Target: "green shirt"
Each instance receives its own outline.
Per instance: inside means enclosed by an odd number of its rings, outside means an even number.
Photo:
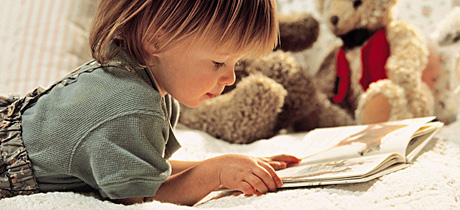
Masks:
[[[41,191],[45,192],[54,191],[95,191],[105,198],[115,199],[133,197],[146,197],[153,196],[161,184],[170,176],[171,168],[167,160],[180,146],[172,132],[173,127],[177,122],[179,110],[177,102],[168,95],[162,97],[146,70],[135,65],[123,51],[113,61],[122,63],[136,72],[135,74],[121,67],[100,67],[90,71],[84,72],[62,84],[57,85],[38,100],[36,104],[23,112],[22,121],[24,143],[32,163],[35,176]]]

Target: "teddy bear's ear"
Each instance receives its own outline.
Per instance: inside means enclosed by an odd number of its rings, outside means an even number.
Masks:
[[[386,7],[387,8],[393,7],[393,6],[397,4],[398,0],[380,0],[387,4]]]
[[[316,8],[319,13],[322,14],[324,9],[324,5],[327,0],[315,0]]]

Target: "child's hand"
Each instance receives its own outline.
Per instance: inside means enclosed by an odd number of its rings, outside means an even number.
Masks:
[[[273,167],[266,161],[262,159],[243,155],[230,154],[221,156],[215,158],[217,161],[215,166],[219,168],[218,172],[220,183],[223,187],[240,191],[247,195],[262,194],[270,191],[274,191],[283,185],[282,181],[277,175]],[[276,162],[286,162],[285,156],[276,156],[266,159]]]
[[[285,168],[290,165],[299,163],[302,160],[292,155],[280,154],[282,155],[275,155],[275,156],[259,158],[267,163],[276,170],[284,169]]]
[[[274,191],[283,185],[282,181],[276,173],[274,168],[279,169],[287,167],[290,164],[300,163],[300,159],[290,155],[278,155],[262,158],[258,158],[244,155],[232,154],[228,154],[196,162],[189,162],[169,160],[174,173],[160,187],[153,198],[139,198],[139,200],[129,200],[125,202],[135,202],[154,199],[160,201],[193,205],[214,190],[220,187],[240,191],[247,195],[258,195],[270,191]]]

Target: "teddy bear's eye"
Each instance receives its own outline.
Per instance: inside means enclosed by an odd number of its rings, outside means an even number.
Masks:
[[[358,8],[361,4],[362,6],[362,1],[360,0],[356,0],[353,2],[353,6],[355,9]]]

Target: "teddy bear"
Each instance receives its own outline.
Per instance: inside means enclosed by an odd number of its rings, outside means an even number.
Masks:
[[[235,84],[226,87],[222,95],[208,101],[196,108],[181,107],[180,123],[190,128],[204,131],[214,137],[231,143],[244,144],[252,143],[257,140],[269,138],[281,132],[289,130],[308,130],[318,127],[327,127],[354,124],[354,120],[347,111],[329,101],[326,94],[321,93],[316,86],[314,75],[309,74],[290,53],[301,51],[310,48],[315,42],[319,35],[319,23],[313,15],[308,13],[297,13],[279,16],[280,46],[267,57],[261,58],[243,57],[235,67]]]
[[[442,100],[439,100],[441,105],[439,109],[444,122],[446,124],[456,121],[460,102],[460,50],[459,46],[460,36],[460,7],[456,7],[443,18],[437,26],[438,26],[433,34],[433,38],[439,46],[441,55],[442,54],[446,56],[442,56],[446,66],[446,75],[443,82],[443,86],[439,87],[436,92]]]
[[[422,81],[422,74],[428,63],[428,51],[424,40],[417,29],[405,22],[396,20],[392,12],[398,0],[315,0],[316,6],[321,19],[335,36],[341,39],[342,44],[326,58],[316,74],[317,87],[332,101],[351,113],[357,124],[364,124],[418,117],[433,115],[433,95],[426,83]]]

